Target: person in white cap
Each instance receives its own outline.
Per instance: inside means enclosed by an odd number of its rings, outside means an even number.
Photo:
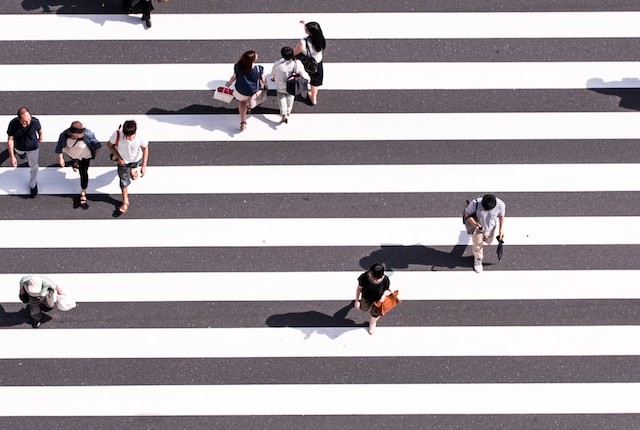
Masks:
[[[26,275],[20,281],[20,288],[19,295],[22,301],[29,304],[32,327],[37,328],[41,325],[42,311],[47,311],[51,309],[45,302],[47,296],[55,291],[60,295],[63,294],[62,289],[54,282],[47,277],[36,275]]]

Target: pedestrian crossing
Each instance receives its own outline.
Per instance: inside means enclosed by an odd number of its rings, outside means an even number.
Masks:
[[[0,427],[35,425],[45,417],[52,428],[284,428],[523,428],[629,429],[639,426],[639,383],[637,256],[640,251],[636,113],[617,103],[638,87],[640,61],[628,50],[607,48],[637,43],[639,11],[599,6],[593,10],[554,10],[532,2],[528,11],[460,10],[459,2],[427,6],[418,1],[411,13],[400,6],[319,6],[314,13],[275,2],[268,14],[235,6],[233,11],[194,0],[191,5],[159,4],[151,30],[143,30],[138,17],[118,14],[111,5],[78,13],[28,13],[0,5],[1,40],[8,47],[0,56],[0,122],[8,123],[19,105],[27,105],[44,126],[38,198],[28,200],[27,169],[0,166],[0,258],[4,263],[0,279]],[[237,111],[213,101],[211,91],[226,81],[240,52],[255,47],[267,72],[281,47],[301,37],[299,19],[320,21],[329,42],[318,107],[296,103],[289,125],[280,125],[274,96],[250,116],[247,130],[239,133]],[[131,185],[131,211],[117,220],[110,217],[120,198],[115,168],[102,151],[90,167],[89,210],[72,207],[79,188],[77,172],[56,165],[53,150],[58,134],[79,118],[103,143],[122,121],[134,118],[151,142],[148,174]],[[464,199],[493,191],[508,204],[505,259],[500,263],[488,247],[486,271],[479,276],[472,271],[468,237],[459,219]],[[41,273],[59,282],[80,305],[69,313],[56,312],[36,331],[29,327],[14,284],[24,273]],[[382,319],[374,336],[366,332],[366,315],[352,308],[357,276],[374,262],[383,262],[404,303]],[[16,42],[25,50],[43,47],[41,56],[18,56]],[[378,394],[388,400],[372,407],[365,399]],[[31,398],[57,399],[34,408]]]
[[[494,89],[563,89],[636,88],[639,79],[627,78],[640,74],[640,62],[628,61],[574,61],[570,62],[529,62],[525,63],[505,62],[357,62],[327,64],[326,69],[329,74],[323,86],[330,90],[391,90]],[[211,79],[215,76],[226,77],[233,68],[233,64],[182,64],[68,64],[0,65],[0,91],[94,91],[98,81],[101,91],[191,91],[216,88],[225,84],[226,79]],[[421,79],[399,79],[409,70]],[[17,82],[10,81],[19,72],[26,80]],[[363,69],[376,71],[365,75],[359,72]],[[261,63],[269,73],[271,63]],[[118,79],[122,75],[132,76],[126,80]]]

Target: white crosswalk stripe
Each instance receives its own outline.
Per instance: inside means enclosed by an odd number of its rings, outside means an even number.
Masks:
[[[637,163],[611,164],[584,163],[580,164],[484,164],[483,167],[496,173],[490,177],[482,177],[472,184],[465,175],[469,170],[469,165],[413,165],[409,164],[376,166],[380,176],[364,182],[360,179],[369,173],[370,165],[279,165],[257,166],[150,166],[144,179],[138,182],[131,194],[182,194],[186,188],[193,194],[225,193],[382,193],[405,192],[409,193],[432,192],[473,192],[478,189],[491,189],[497,192],[574,192],[597,191],[640,191],[640,179],[635,174],[640,167]],[[44,194],[69,194],[77,192],[79,174],[68,168],[41,168],[39,174],[42,184],[40,192]],[[0,185],[0,195],[28,194],[28,172],[24,169],[0,168],[3,181]],[[116,194],[119,190],[117,177],[113,167],[94,167],[89,172],[91,192]],[[540,182],[539,177],[545,177],[548,181]],[[193,177],[198,178],[198,182],[193,183]],[[502,178],[510,178],[506,183]]]
[[[470,238],[460,220],[456,218],[434,218],[247,218],[225,219],[205,218],[173,219],[43,220],[37,222],[16,220],[0,221],[0,229],[5,230],[6,247],[13,247],[18,241],[23,249],[36,248],[85,248],[118,247],[122,238],[112,233],[119,228],[137,232],[141,236],[127,246],[134,247],[274,247],[294,246],[303,247],[326,246],[367,246],[390,245],[402,246],[421,245],[434,246],[470,244]],[[640,244],[640,217],[590,217],[510,218],[510,245],[583,245]],[[62,243],[53,235],[47,236],[47,231],[67,231],[75,229],[95,232],[81,243],[72,242]],[[607,234],[599,236],[583,234],[596,225],[607,225]],[[369,233],[377,228],[382,231],[374,237]]]
[[[634,11],[614,12],[614,11],[599,12],[467,13],[324,13],[304,14],[306,21],[317,21],[322,23],[323,31],[332,34],[334,39],[382,39],[389,38],[410,39],[435,38],[548,38],[639,37],[640,31],[634,26],[640,17],[640,12]],[[137,22],[135,17],[119,15],[61,15],[17,16],[7,15],[0,17],[0,25],[6,29],[0,40],[234,40],[289,39],[299,31],[300,13],[255,14],[197,14],[197,25],[192,25],[196,17],[189,14],[163,14],[154,18],[158,23],[151,32],[141,32],[139,27],[130,24]],[[245,25],[245,32],[237,32],[237,23],[241,20]],[[34,29],[26,34],[20,31],[26,27]],[[263,26],[265,19],[272,25]]]
[[[293,301],[350,300],[352,291],[344,286],[352,285],[360,272],[309,272],[230,272],[110,273],[74,274],[63,273],[45,274],[63,285],[65,290],[80,302],[118,302],[181,301],[185,295],[175,285],[190,285],[189,301]],[[640,299],[640,292],[633,283],[640,274],[638,270],[534,270],[492,271],[483,275],[489,284],[478,289],[473,283],[478,277],[470,271],[440,272],[432,271],[396,271],[389,274],[394,284],[402,285],[402,297],[406,300],[566,300],[593,299]],[[0,303],[18,302],[14,291],[7,288],[0,291]],[[21,275],[16,273],[0,275],[0,283],[5,286],[14,283]],[[304,283],[308,288],[299,288]]]
[[[267,140],[290,141],[300,141],[300,135],[318,123],[325,124],[340,124],[339,128],[325,127],[314,133],[313,141],[390,141],[391,147],[396,140],[472,140],[487,139],[491,140],[574,139],[640,139],[640,132],[636,125],[637,115],[630,112],[530,112],[452,113],[366,113],[336,114],[324,113],[295,115],[286,127],[279,126],[279,115],[260,114],[245,132],[239,133],[239,119],[234,115],[190,114],[158,114],[143,115],[124,112],[120,115],[104,115],[96,116],[81,114],[83,123],[90,124],[98,139],[106,142],[117,125],[129,119],[135,120],[147,131],[146,136],[150,141],[173,142],[244,141],[258,142]],[[51,130],[65,130],[78,116],[55,116],[37,115],[38,119]],[[0,116],[0,120],[10,121],[11,115]]]
[[[106,13],[8,13],[0,5],[0,39],[10,48],[4,61],[0,55],[0,95],[20,94],[44,127],[38,197],[28,200],[28,168],[12,168],[4,158],[0,170],[0,198],[7,214],[0,222],[0,259],[6,261],[0,280],[0,426],[32,425],[47,416],[54,428],[85,427],[68,419],[89,418],[101,428],[117,428],[124,416],[135,426],[145,417],[202,418],[201,428],[248,428],[246,417],[265,419],[256,428],[372,428],[365,416],[373,416],[381,427],[426,428],[435,416],[453,428],[487,429],[482,420],[469,424],[465,417],[487,417],[506,428],[513,417],[536,420],[542,415],[579,420],[581,428],[594,428],[598,413],[625,416],[638,426],[640,377],[616,371],[623,361],[631,367],[640,357],[640,319],[636,319],[640,218],[637,213],[640,189],[637,159],[620,153],[625,162],[612,162],[603,143],[601,160],[584,159],[577,148],[601,140],[627,142],[640,138],[636,112],[606,106],[584,111],[567,102],[565,110],[549,109],[544,98],[553,93],[624,95],[639,88],[640,58],[598,58],[532,61],[514,56],[471,62],[452,53],[447,61],[430,61],[429,52],[416,53],[415,61],[375,58],[377,49],[394,41],[461,40],[493,47],[494,41],[571,40],[586,47],[604,40],[640,38],[640,11],[457,12],[366,12],[361,12],[277,13],[175,12],[153,14],[153,29],[142,30],[138,16]],[[197,41],[214,53],[237,41],[272,41],[276,53],[284,39],[294,44],[302,19],[320,21],[329,40],[320,104],[313,108],[297,103],[289,125],[281,125],[274,98],[251,114],[248,129],[240,134],[236,110],[195,104],[180,110],[163,108],[169,101],[214,90],[231,76],[233,57],[224,62],[173,61],[144,47],[160,40],[168,51],[184,49],[173,43]],[[104,143],[123,120],[134,119],[151,142],[151,160],[145,176],[131,185],[132,207],[143,197],[148,204],[115,220],[104,206],[120,199],[116,171],[102,150],[90,169],[91,209],[57,216],[65,196],[79,193],[78,172],[56,166],[52,153],[58,134],[78,118]],[[507,202],[506,259],[498,264],[494,246],[485,249],[489,263],[481,276],[471,270],[470,239],[461,222],[462,200],[493,191]],[[367,314],[352,308],[357,278],[374,261],[384,262],[403,303],[381,321],[374,336],[366,331]],[[42,273],[57,281],[80,305],[67,314],[54,310],[38,331],[28,328],[28,313],[18,301],[17,281],[26,273]],[[458,111],[471,91],[507,98],[510,89],[538,96],[536,110],[505,111],[500,103],[489,109]],[[285,216],[256,216],[261,208],[212,216],[213,204],[251,205],[253,195],[286,198]],[[56,65],[25,54],[17,60],[12,42],[59,44],[69,48]],[[384,99],[386,91],[407,98],[406,107],[391,103],[383,111],[362,109],[366,94]],[[114,49],[112,64],[80,60],[73,49]],[[453,112],[418,101],[440,91],[456,98]],[[388,211],[391,196],[425,208],[423,216]],[[438,161],[423,163],[395,149],[411,144],[414,151],[438,151]],[[349,60],[345,52],[365,40],[373,56],[366,62]],[[140,62],[117,57],[123,42],[140,45]],[[281,144],[308,155],[304,162],[265,150]],[[198,217],[166,215],[166,206],[194,205]],[[364,143],[379,153],[380,164],[356,161]],[[496,161],[484,164],[462,151],[481,146]],[[312,215],[302,207],[326,194],[335,199]],[[343,162],[309,162],[313,154],[328,148]],[[362,398],[382,392],[390,405],[362,407]],[[529,215],[528,207],[510,204],[518,198],[534,206],[542,194],[550,204]],[[0,123],[9,123],[17,107],[1,101]],[[591,212],[579,217],[566,196],[576,196]],[[123,384],[110,375],[133,371],[139,378]],[[131,107],[133,99],[155,99],[146,111]],[[257,380],[212,379],[235,372]],[[218,161],[207,151],[214,146],[229,156]],[[260,62],[269,73],[271,53],[260,53]],[[353,252],[353,262],[334,263],[343,252]],[[206,379],[194,371],[179,374],[180,367],[206,369]],[[36,378],[28,370],[48,366],[52,370]],[[456,206],[445,217],[431,206]],[[168,429],[181,424],[157,421],[153,428]],[[368,198],[372,207],[358,207],[354,197]],[[120,99],[116,105],[103,106],[106,95]],[[532,379],[520,375],[522,368],[536,369]],[[354,375],[348,382],[333,376],[333,372]],[[583,365],[583,373],[572,371],[570,362]],[[546,155],[533,159],[543,141]],[[530,142],[528,155],[515,143]],[[359,215],[341,216],[355,205]],[[154,368],[139,372],[146,359]],[[248,162],[246,153],[263,154]],[[35,109],[45,99],[51,108]],[[28,376],[16,375],[18,364]]]
[[[413,90],[444,89],[539,89],[634,88],[636,81],[622,78],[640,75],[640,62],[613,62],[497,62],[411,63],[405,62],[383,63],[336,63],[323,66],[328,76],[322,87],[331,90]],[[96,91],[96,82],[100,82],[100,91],[170,91],[215,89],[225,83],[233,64],[45,64],[23,65],[8,64],[0,66],[0,91]],[[408,81],[392,78],[403,75],[408,70],[422,78]],[[362,69],[375,70],[376,74],[361,74]],[[272,64],[262,63],[269,76]],[[24,79],[16,82],[13,78],[19,73]],[[131,76],[124,81],[120,76]]]

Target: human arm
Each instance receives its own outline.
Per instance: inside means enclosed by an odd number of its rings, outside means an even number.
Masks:
[[[90,149],[92,153],[92,157],[95,158],[95,157],[102,145],[99,140],[95,137],[95,135],[91,130],[87,129],[85,129],[85,135],[84,140],[87,145]]]
[[[358,284],[356,291],[356,294],[354,302],[354,307],[357,309],[359,309],[362,290],[362,286]]]
[[[262,88],[265,88],[263,89],[268,90],[268,86],[266,77],[266,73],[263,72],[260,77],[261,82],[262,84]]]
[[[477,229],[482,229],[482,225],[478,221],[476,217],[474,216],[478,207],[478,203],[475,199],[469,203],[462,212],[462,215],[466,224],[467,221],[473,227]]]
[[[384,288],[381,295],[380,299],[378,300],[380,303],[384,302],[387,296],[391,295],[390,285],[390,281],[388,277],[387,278],[385,274],[384,276],[383,274],[384,278],[382,282],[384,283]]]
[[[65,167],[65,163],[64,158],[62,151],[63,147],[65,146],[67,137],[66,135],[66,131],[60,134],[60,135],[54,151],[58,155],[57,160],[58,158],[58,163],[61,167]]]
[[[108,141],[106,144],[108,148],[113,155],[116,159],[118,163],[118,165],[123,166],[126,164],[118,152],[115,144]]]
[[[14,153],[14,137],[10,135],[8,136],[7,145],[7,149],[10,161],[10,163],[12,167],[17,167],[17,160]]]
[[[45,276],[41,276],[43,287],[43,291],[50,291],[55,290],[58,294],[59,295],[63,295],[64,293],[61,287],[55,282]]]
[[[504,215],[500,215],[498,216],[499,226],[499,232],[498,236],[501,240],[503,238],[504,234],[503,230],[505,217]]]
[[[120,139],[120,131],[121,130],[117,129],[106,144],[111,153],[117,161],[118,165],[123,166],[126,164],[120,155],[117,149],[117,145]]]
[[[146,168],[148,160],[149,150],[148,146],[146,146],[141,148],[143,155],[141,168],[140,172],[141,176],[144,176],[146,172]]]
[[[298,40],[298,42],[294,48],[294,55],[296,55],[296,56],[304,52],[304,45],[301,40]],[[305,30],[306,32],[306,23],[304,20],[300,20],[299,22],[303,27]]]
[[[231,77],[225,84],[226,87],[230,87],[233,82],[235,82],[236,78],[236,74],[234,73]]]

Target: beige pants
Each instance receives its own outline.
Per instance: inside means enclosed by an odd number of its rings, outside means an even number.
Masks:
[[[471,235],[472,241],[472,251],[475,259],[483,260],[483,243],[491,244],[494,238],[495,228],[488,232],[475,230]],[[469,223],[469,221],[466,222]]]

